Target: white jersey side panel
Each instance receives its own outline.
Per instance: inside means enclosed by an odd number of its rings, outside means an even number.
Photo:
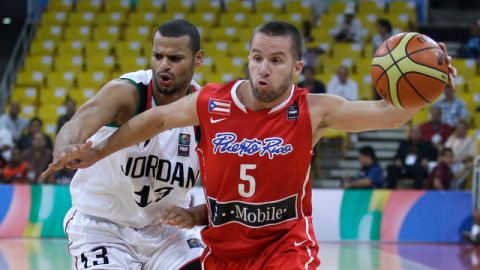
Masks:
[[[191,200],[188,192],[199,178],[198,158],[195,151],[196,145],[194,127],[185,127],[165,131],[146,141],[121,150],[98,162],[89,168],[78,170],[73,179],[70,187],[73,207],[85,214],[109,220],[118,224],[139,228],[159,223],[163,209],[175,205],[181,207],[188,207]],[[128,78],[144,88],[151,79],[151,71],[140,71],[123,75],[121,78]],[[104,126],[90,138],[94,144],[110,136],[117,128]],[[192,87],[197,87],[196,82],[192,81]]]

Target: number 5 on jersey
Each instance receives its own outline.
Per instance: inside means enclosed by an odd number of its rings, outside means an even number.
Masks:
[[[253,196],[255,192],[255,188],[256,184],[255,182],[255,178],[247,173],[247,170],[252,170],[256,168],[256,164],[241,164],[240,167],[240,180],[248,182],[248,184],[246,183],[240,183],[238,187],[239,194],[244,197],[249,198]]]

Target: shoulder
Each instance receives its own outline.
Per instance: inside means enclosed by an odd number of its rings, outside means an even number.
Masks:
[[[149,83],[152,78],[152,71],[150,70],[139,70],[139,71],[127,73],[120,76],[120,79],[124,79],[129,80],[135,83],[140,83],[146,85]]]

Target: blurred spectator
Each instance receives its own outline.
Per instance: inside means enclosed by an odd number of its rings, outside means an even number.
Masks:
[[[351,8],[347,8],[345,12],[343,17],[338,21],[333,33],[335,40],[339,42],[360,42],[362,38],[364,30],[362,28],[360,20],[356,19],[354,10]]]
[[[38,133],[36,132],[41,132],[43,123],[41,119],[37,117],[35,117],[30,120],[28,127],[26,131],[20,138],[17,144],[18,148],[22,151],[31,147],[32,145],[33,134]],[[43,134],[45,137],[46,141],[46,145],[48,149],[52,149],[52,142],[49,136],[45,134]]]
[[[24,161],[27,161],[30,166],[29,168],[28,177],[32,182],[36,182],[41,173],[46,170],[52,158],[52,151],[46,148],[46,141],[45,137],[42,133],[38,132],[33,135],[32,147],[27,149],[23,151],[22,155]]]
[[[327,93],[340,96],[348,100],[358,100],[358,83],[348,78],[349,74],[348,68],[345,66],[340,66],[337,70],[337,74],[334,76],[332,78],[328,84]]]
[[[0,127],[0,150],[7,148],[12,148],[14,145],[13,137],[9,130],[4,128]]]
[[[464,45],[460,48],[458,52],[458,56],[462,58],[472,58],[477,59],[480,55],[480,27],[479,22],[476,22],[471,28],[471,36]]]
[[[10,131],[10,132],[13,137],[14,141],[18,141],[23,131],[28,124],[28,120],[19,117],[20,110],[20,106],[18,102],[12,102],[10,106],[10,111],[8,114],[6,113],[1,116],[0,117],[0,128],[4,128]]]
[[[476,154],[477,150],[476,142],[474,138],[470,136],[467,136],[468,128],[468,123],[464,121],[460,121],[455,128],[454,132],[448,139],[445,144],[445,147],[451,148],[454,154],[454,164],[452,168],[453,173],[456,175],[455,180],[452,184],[452,189],[458,189],[468,176],[473,168],[473,160]]]
[[[463,235],[466,240],[475,245],[480,245],[480,212],[479,210],[475,210],[473,214],[473,223],[474,223],[470,231],[468,232],[463,231]],[[479,264],[478,261],[477,264]]]
[[[437,157],[437,150],[430,141],[423,141],[421,131],[419,127],[413,127],[407,140],[402,140],[394,158],[396,164],[389,165],[387,169],[387,187],[391,189],[395,189],[400,178],[413,178],[414,182],[414,187],[418,189],[422,188],[424,181],[428,175],[428,165],[429,161],[436,161]]]
[[[72,118],[76,111],[76,102],[72,99],[68,99],[65,101],[66,113],[66,114],[59,117],[59,118],[57,121],[57,128],[56,132],[58,135],[58,133],[62,126]]]
[[[441,152],[439,162],[433,169],[431,173],[429,174],[426,186],[427,189],[446,190],[450,189],[450,184],[454,179],[454,175],[450,167],[453,165],[454,156],[453,151],[449,148],[444,148]]]
[[[456,97],[454,92],[448,84],[445,89],[443,98],[432,106],[440,109],[442,113],[442,122],[452,127],[456,126],[459,120],[466,120],[468,117],[468,112],[466,104],[464,101]]]
[[[27,183],[27,177],[28,163],[22,160],[21,150],[15,147],[12,151],[11,160],[7,163],[5,167],[3,168],[1,178],[3,182],[8,183]]]
[[[392,36],[392,26],[390,22],[386,19],[377,19],[376,26],[377,34],[375,34],[372,38],[372,43],[373,53],[375,53],[382,43],[390,37]]]
[[[448,138],[453,132],[453,128],[446,124],[442,123],[442,111],[437,107],[430,107],[430,113],[431,121],[423,123],[420,127],[422,134],[422,139],[425,141],[431,141],[435,145],[443,145]]]
[[[378,163],[375,152],[373,148],[369,146],[365,146],[359,149],[359,156],[358,158],[361,165],[361,172],[359,176],[355,179],[351,179],[345,178],[343,186],[346,188],[384,188],[384,175],[382,169]]]
[[[70,121],[77,110],[77,104],[75,101],[75,100],[68,98],[70,99],[65,100],[65,108],[67,109],[67,113],[59,117],[57,121],[57,134],[66,122]]]
[[[310,93],[320,94],[321,93],[326,93],[324,84],[320,81],[315,79],[314,76],[315,72],[314,68],[310,66],[307,66],[303,68],[302,72],[304,76],[304,80],[298,83],[298,86],[304,88],[308,89]]]

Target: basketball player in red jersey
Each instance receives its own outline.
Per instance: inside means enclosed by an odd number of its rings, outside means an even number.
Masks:
[[[206,247],[202,257],[203,269],[316,269],[320,263],[317,257],[318,245],[312,227],[311,185],[308,180],[310,159],[313,147],[327,127],[351,132],[401,127],[418,111],[398,109],[384,101],[348,101],[338,96],[310,94],[304,89],[300,89],[293,84],[293,78],[299,75],[303,67],[301,59],[303,44],[300,33],[294,26],[283,22],[271,22],[263,25],[255,31],[251,40],[249,56],[249,80],[207,85],[200,91],[169,105],[154,108],[133,118],[108,139],[91,148],[88,143],[66,156],[66,161],[76,159],[76,166],[85,167],[120,149],[147,139],[169,128],[191,125],[201,125],[201,139],[198,149],[207,204],[204,211],[183,210],[176,208],[163,218],[167,224],[186,226],[198,225],[209,222],[202,234]],[[454,76],[455,71],[452,66],[450,77]]]

